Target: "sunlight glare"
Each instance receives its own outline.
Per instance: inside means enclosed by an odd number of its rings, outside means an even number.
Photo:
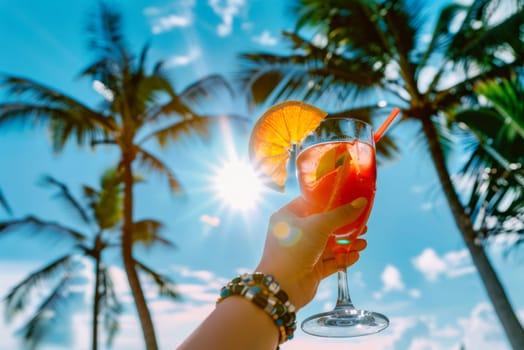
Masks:
[[[254,208],[256,204],[260,201],[263,189],[263,185],[254,170],[248,162],[234,159],[225,162],[217,170],[214,177],[214,187],[219,198],[224,201],[226,205],[232,209],[244,211]]]

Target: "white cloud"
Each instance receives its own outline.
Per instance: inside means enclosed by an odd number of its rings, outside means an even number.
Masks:
[[[394,266],[388,264],[385,268],[381,275],[381,279],[383,283],[383,289],[385,292],[392,291],[402,291],[405,287],[402,281],[402,277],[400,271]]]
[[[218,295],[219,290],[214,288],[209,288],[208,286],[200,284],[177,284],[176,288],[178,292],[182,295],[182,298],[198,302],[207,302],[212,303],[217,301]]]
[[[199,47],[196,46],[189,48],[189,52],[185,55],[172,56],[165,60],[165,67],[168,68],[172,68],[180,66],[185,66],[190,64],[196,60],[201,57],[201,51]]]
[[[398,268],[388,263],[384,269],[381,275],[382,286],[381,290],[373,293],[373,297],[376,299],[380,299],[384,297],[384,295],[393,291],[407,293],[410,297],[415,298],[420,298],[421,294],[420,290],[416,289],[407,289],[402,279],[402,274]]]
[[[475,270],[470,260],[469,254],[466,249],[448,252],[441,257],[431,248],[426,248],[420,255],[412,259],[413,266],[424,275],[427,280],[433,282],[437,281],[440,275],[444,275],[449,278],[457,277],[474,272]]]
[[[232,30],[232,26],[234,17],[238,15],[240,11],[245,4],[245,0],[209,0],[208,2],[213,11],[221,18],[222,22],[217,28],[217,34],[222,37],[226,36],[230,34]]]
[[[265,30],[258,36],[253,36],[252,39],[254,42],[259,44],[263,46],[273,46],[277,44],[278,43],[278,39],[276,37],[272,36],[270,32],[266,30]]]
[[[192,22],[190,18],[181,16],[173,15],[168,15],[156,19],[152,27],[152,32],[155,34],[159,34],[170,30],[175,27],[185,27],[189,26]]]
[[[200,216],[199,220],[203,223],[208,225],[212,227],[216,227],[220,226],[220,223],[221,221],[219,217],[207,215],[208,214],[204,214]]]
[[[384,269],[381,275],[381,279],[383,284],[381,290],[373,293],[373,297],[376,299],[381,299],[386,294],[394,291],[407,293],[410,297],[415,298],[420,298],[421,294],[420,290],[416,289],[407,289],[402,279],[402,275],[399,269],[389,263]]]
[[[193,14],[193,9],[195,5],[195,0],[185,0],[183,1],[178,1],[166,6],[160,7],[151,6],[144,9],[144,13],[150,22],[152,32],[155,34],[160,34],[171,30],[178,27],[189,27],[193,22],[194,15]]]
[[[195,278],[196,279],[205,282],[209,282],[215,280],[216,278],[215,274],[213,272],[206,270],[195,270],[188,268],[190,267],[180,265],[176,265],[174,266],[173,267],[174,271],[183,277]]]
[[[408,292],[409,295],[413,298],[419,298],[421,297],[421,293],[420,290],[416,289],[410,289]]]
[[[422,272],[429,281],[433,281],[437,280],[438,276],[446,271],[446,265],[444,261],[437,255],[433,249],[427,248],[418,256],[411,260],[413,264],[416,269]]]

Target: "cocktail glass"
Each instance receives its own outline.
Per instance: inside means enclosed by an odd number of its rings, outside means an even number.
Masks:
[[[327,337],[353,337],[376,333],[386,328],[389,324],[388,318],[382,314],[355,308],[350,297],[344,260],[354,240],[366,231],[366,223],[370,214],[376,189],[376,160],[372,126],[358,119],[346,118],[334,118],[326,117],[312,134],[308,135],[298,148],[296,163],[297,175],[301,191],[303,195],[315,212],[327,211],[350,202],[360,197],[367,198],[367,203],[361,215],[352,223],[333,232],[328,241],[328,247],[332,250],[338,265],[338,298],[335,308],[331,311],[314,315],[304,320],[302,324],[303,331],[312,335]]]

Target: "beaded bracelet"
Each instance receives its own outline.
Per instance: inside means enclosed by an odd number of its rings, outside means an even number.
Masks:
[[[272,275],[256,272],[252,274],[245,273],[233,279],[225,286],[220,290],[220,297],[217,301],[217,304],[229,296],[234,295],[245,297],[267,313],[273,320],[279,331],[279,345],[293,338],[294,331],[296,330],[296,319],[295,306],[289,301],[287,293],[281,289],[279,284]]]

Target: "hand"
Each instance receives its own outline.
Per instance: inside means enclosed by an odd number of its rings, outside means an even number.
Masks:
[[[335,230],[352,222],[360,216],[368,201],[364,198],[359,198],[348,204],[336,208],[327,212],[308,215],[311,209],[302,197],[298,197],[272,215],[270,221],[262,258],[258,266],[257,271],[273,275],[280,284],[283,290],[287,292],[292,302],[298,310],[312,300],[317,290],[320,281],[335,272],[341,267],[347,267],[355,263],[359,257],[359,251],[363,250],[367,244],[364,239],[355,239],[341,266],[338,265],[333,254],[330,249],[326,247],[329,236]]]

